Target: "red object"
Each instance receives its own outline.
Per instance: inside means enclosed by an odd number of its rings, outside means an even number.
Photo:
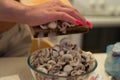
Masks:
[[[75,24],[83,25],[83,22],[79,20],[74,21],[77,23]]]
[[[93,27],[92,23],[88,21],[86,21],[86,25],[88,25],[91,30]],[[82,26],[83,24],[83,22],[79,20],[74,21],[77,23],[75,24],[78,24]]]
[[[92,23],[88,22],[90,21],[86,21],[86,23],[89,27],[91,30],[93,27]]]

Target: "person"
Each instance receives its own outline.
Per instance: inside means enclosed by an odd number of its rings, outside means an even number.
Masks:
[[[85,26],[86,19],[72,6],[64,4],[61,0],[52,0],[48,2],[38,5],[31,6],[29,5],[25,5],[21,3],[14,0],[0,0],[0,57],[5,56],[5,57],[12,56],[23,56],[28,55],[26,54],[30,52],[29,51],[31,43],[31,34],[30,27],[32,27],[43,24],[54,21],[59,20],[61,20],[75,24],[76,24],[77,19],[78,20],[82,21]]]

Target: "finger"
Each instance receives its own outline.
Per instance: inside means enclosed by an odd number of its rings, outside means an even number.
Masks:
[[[69,15],[70,15],[75,18],[83,22],[84,24],[86,21],[86,20],[82,14],[76,9],[71,5],[67,4],[67,5],[62,2],[61,0],[57,0],[56,2],[58,3],[55,3],[59,5],[58,6],[55,10],[59,12],[64,12],[68,14]],[[68,2],[68,1],[67,0],[67,2]]]
[[[75,24],[76,24],[76,21],[77,19],[68,14],[64,12],[57,12],[57,20],[60,20],[68,22]]]
[[[86,22],[86,20],[84,16],[76,9],[71,7],[72,6],[68,6],[68,9],[72,9],[70,10],[75,12],[74,13],[78,16],[79,20],[84,21],[82,22]]]
[[[80,20],[84,22],[86,22],[86,19],[85,18],[78,10],[71,6],[64,5],[63,9],[62,7],[61,9],[62,9],[68,13],[73,16],[73,15],[77,17],[75,18],[79,18],[77,19]]]
[[[58,12],[64,12],[74,17],[79,20],[83,21],[84,22],[85,21],[83,17],[84,16],[82,16],[77,12],[71,9],[65,8],[61,8],[63,9],[59,9]]]

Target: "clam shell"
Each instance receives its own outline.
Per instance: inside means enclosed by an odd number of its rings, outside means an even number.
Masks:
[[[71,27],[71,24],[67,22],[63,22],[62,25],[62,27]]]
[[[76,70],[78,70],[79,69],[84,71],[85,70],[85,66],[81,63],[78,64],[78,65],[73,68]]]
[[[60,42],[60,44],[62,48],[64,51],[71,50],[74,48],[74,44],[67,38],[63,38]]]
[[[73,50],[69,50],[68,49],[67,54],[71,54],[73,57],[77,57],[81,58],[81,57],[78,51]]]
[[[57,27],[57,23],[56,22],[52,22],[48,24],[48,26],[47,24],[48,28],[52,29],[56,29]]]
[[[63,56],[64,55],[64,51],[60,51],[59,54],[59,56]]]
[[[53,48],[53,50],[59,52],[61,49],[60,45],[55,45]]]
[[[48,73],[48,70],[46,68],[39,66],[38,65],[37,70],[38,70],[45,73]]]
[[[62,61],[67,62],[69,62],[73,60],[73,56],[70,54],[64,54],[62,57]]]
[[[56,64],[57,63],[53,60],[50,60],[46,63],[51,65],[52,65],[52,66]]]
[[[66,65],[63,69],[64,72],[68,72],[68,73],[72,71],[73,69],[74,68],[70,65]]]
[[[78,66],[80,62],[80,59],[77,57],[75,57],[71,62],[70,60],[70,65],[73,66]]]
[[[51,53],[52,57],[58,57],[59,55],[60,54],[56,51],[52,51],[52,55]]]
[[[67,72],[61,71],[63,72],[60,71],[56,73],[55,74],[55,75],[60,76],[67,76],[68,75]]]
[[[47,25],[40,25],[40,28],[43,29],[48,29]]]
[[[49,48],[45,48],[40,51],[42,51],[41,56],[41,57],[45,57],[45,58],[49,56]]]
[[[71,76],[73,76],[80,75],[78,70],[75,70],[71,71]]]
[[[52,65],[48,64],[44,64],[41,66],[49,71],[52,67]]]

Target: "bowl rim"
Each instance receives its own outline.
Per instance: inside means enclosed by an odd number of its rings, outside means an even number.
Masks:
[[[27,62],[29,66],[33,71],[44,75],[45,76],[47,76],[57,78],[72,78],[76,77],[85,76],[87,74],[91,73],[92,72],[97,68],[98,64],[97,60],[95,58],[95,66],[89,71],[85,73],[79,75],[71,76],[59,76],[51,74],[48,74],[36,69],[36,68],[31,65],[30,60],[31,56],[32,55],[28,56]]]

